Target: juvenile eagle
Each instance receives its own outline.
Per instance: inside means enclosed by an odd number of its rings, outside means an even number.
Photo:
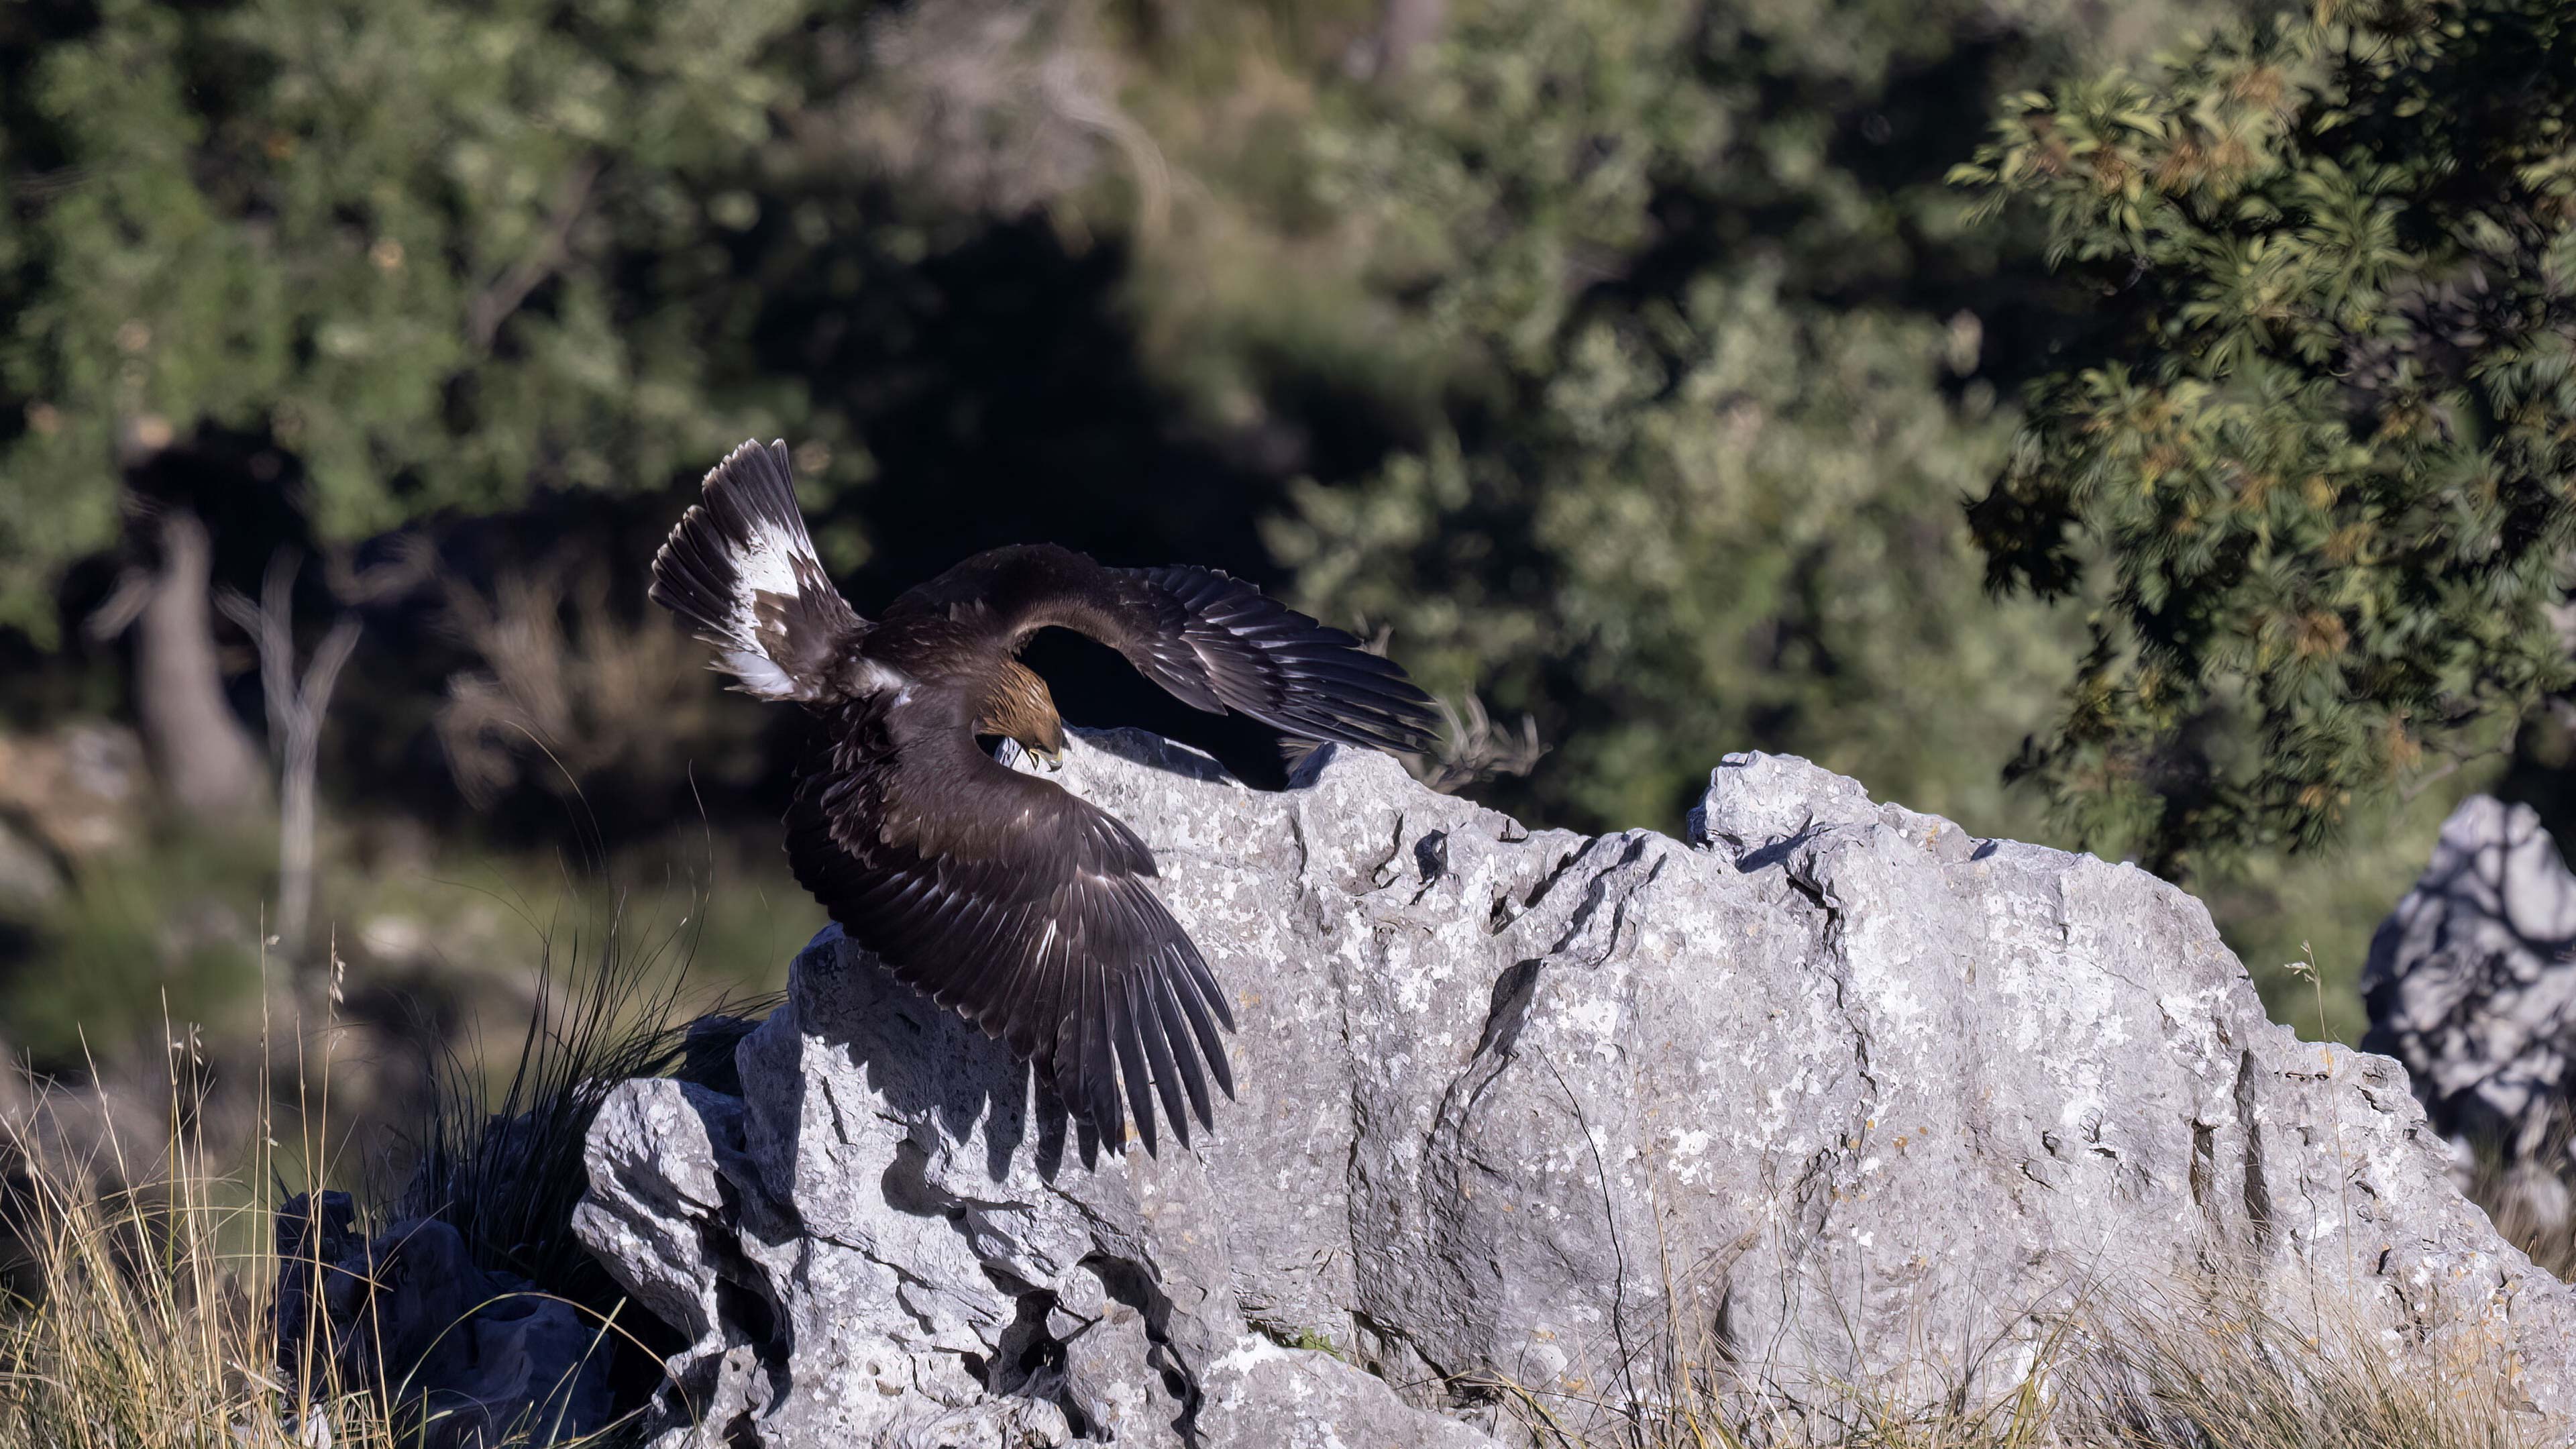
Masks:
[[[686,620],[748,694],[800,703],[822,718],[826,740],[800,768],[785,831],[792,870],[849,935],[900,977],[1034,1063],[1071,1112],[1113,1145],[1124,1139],[1120,1089],[1145,1147],[1156,1149],[1155,1092],[1184,1146],[1190,1133],[1182,1093],[1202,1124],[1212,1125],[1207,1079],[1233,1094],[1220,1028],[1234,1028],[1222,987],[1149,883],[1158,872],[1149,848],[1124,823],[1048,781],[1004,768],[977,739],[1008,737],[1050,765],[1060,765],[1065,730],[1045,683],[1015,657],[1040,628],[1066,627],[1115,648],[1151,681],[1204,712],[1236,711],[1300,737],[1396,751],[1425,750],[1434,707],[1398,666],[1222,572],[1192,567],[1113,569],[1061,546],[1017,546],[984,552],[896,598],[876,621],[863,620],[824,575],[794,498],[786,447],[745,442],[716,467],[654,561],[650,598]]]

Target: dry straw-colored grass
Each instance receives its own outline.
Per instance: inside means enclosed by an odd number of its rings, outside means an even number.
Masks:
[[[2518,1389],[2490,1371],[2431,1372],[2358,1314],[2326,1307],[2304,1325],[2259,1307],[2251,1284],[2199,1281],[2130,1292],[2118,1308],[2082,1309],[2054,1326],[2017,1380],[1973,1398],[1965,1386],[1927,1394],[1918,1374],[1883,1383],[1806,1383],[1793,1393],[1747,1393],[1743,1368],[1718,1356],[1673,1356],[1647,1390],[1624,1402],[1583,1404],[1583,1431],[1566,1399],[1492,1382],[1521,1441],[1548,1449],[1780,1449],[1784,1446],[1835,1446],[1839,1449],[2512,1449],[2550,1441]]]
[[[320,1444],[389,1449],[395,1440],[376,1399],[337,1382],[280,1383],[270,1344],[269,1312],[278,1270],[269,1226],[276,1198],[258,1187],[259,1170],[273,1166],[264,1144],[248,1173],[222,1171],[201,1134],[199,1102],[184,1088],[174,1089],[164,1141],[129,1145],[112,1124],[100,1139],[78,1146],[45,1107],[0,1126],[0,1160],[10,1164],[0,1197],[17,1255],[0,1310],[0,1444],[72,1449],[307,1449]]]
[[[214,1107],[193,1031],[172,1032],[165,1115],[151,1143],[137,1143],[133,1118],[29,1081],[19,1111],[0,1111],[0,1449],[256,1449],[269,1445],[360,1449],[416,1443],[434,1418],[400,1368],[371,1360],[376,1336],[322,1321],[321,1293],[301,1295],[300,1321],[275,1324],[280,1272],[277,1220],[290,1173],[321,1189],[347,1173],[337,1157],[330,1097],[340,984],[335,955],[322,1028],[296,1040],[293,1100],[257,1103],[250,1121],[209,1140]],[[430,1063],[435,1092],[407,1133],[424,1157],[404,1192],[359,1194],[371,1218],[434,1217],[455,1228],[477,1255],[600,1324],[601,1352],[637,1346],[613,1285],[574,1243],[568,1220],[582,1189],[581,1139],[604,1091],[630,1076],[694,1071],[699,1044],[680,1023],[691,937],[683,926],[630,946],[635,929],[614,909],[588,951],[577,933],[561,966],[549,928],[537,997],[512,1070],[496,1085],[479,1059],[448,1054]],[[317,1260],[296,1275],[328,1291],[349,1269]],[[312,1347],[281,1368],[280,1337]],[[263,1024],[261,1083],[272,1080],[269,1030]]]

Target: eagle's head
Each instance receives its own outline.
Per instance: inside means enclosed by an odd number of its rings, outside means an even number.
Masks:
[[[1052,770],[1061,769],[1066,745],[1065,727],[1043,678],[1015,660],[1005,662],[974,726],[976,734],[1010,738]]]

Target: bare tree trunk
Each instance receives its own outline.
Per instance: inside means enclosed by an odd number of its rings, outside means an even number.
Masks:
[[[345,618],[334,625],[311,661],[298,694],[281,756],[280,875],[279,936],[290,953],[302,952],[310,922],[314,892],[319,734],[337,677],[358,640],[359,626],[355,618]]]
[[[272,560],[258,604],[228,589],[217,598],[224,612],[253,636],[258,650],[272,742],[280,777],[279,847],[280,897],[275,933],[288,960],[301,956],[310,922],[314,891],[318,752],[320,733],[335,685],[358,640],[361,625],[355,615],[344,615],[329,632],[297,681],[291,592],[297,564],[292,554],[282,551]]]
[[[166,799],[184,816],[200,824],[230,826],[265,812],[266,774],[259,749],[226,700],[213,631],[210,593],[211,547],[206,528],[191,514],[181,511],[161,516],[160,562],[139,612],[134,685],[139,724]]]

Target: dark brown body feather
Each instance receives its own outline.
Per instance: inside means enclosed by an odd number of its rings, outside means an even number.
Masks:
[[[800,597],[819,574],[800,521],[782,545],[769,516],[728,497],[745,446],[716,471],[656,563],[655,596],[696,624],[748,689],[819,711],[829,743],[802,769],[786,826],[792,868],[847,933],[904,980],[972,1021],[1038,1067],[1072,1112],[1114,1143],[1131,1114],[1149,1151],[1156,1145],[1155,1098],[1185,1144],[1191,1118],[1212,1122],[1209,1084],[1233,1090],[1220,1031],[1234,1025],[1222,990],[1201,954],[1155,894],[1152,852],[1120,821],[1048,781],[1003,767],[978,745],[977,734],[1004,733],[1043,754],[1062,750],[1062,727],[1040,681],[1015,662],[1022,645],[1041,627],[1069,627],[1115,647],[1153,681],[1199,709],[1240,711],[1301,737],[1407,751],[1425,748],[1432,707],[1396,666],[1224,574],[1193,568],[1117,570],[1053,545],[991,550],[900,596],[871,624],[839,602]],[[763,464],[751,482],[774,508],[786,480]],[[772,598],[752,584],[791,579],[799,597]],[[752,550],[775,545],[796,556],[784,564]],[[764,521],[727,530],[727,520],[748,512]]]

